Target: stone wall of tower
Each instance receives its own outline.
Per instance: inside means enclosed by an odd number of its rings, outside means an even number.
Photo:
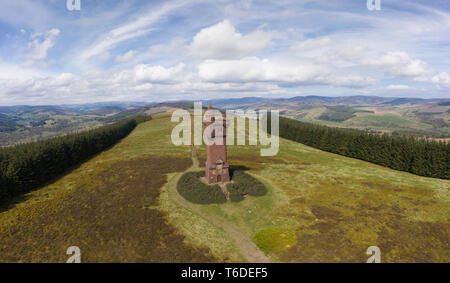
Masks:
[[[205,168],[205,177],[208,182],[209,183],[226,182],[230,181],[229,170],[229,166],[227,160],[226,137],[226,118],[223,121],[223,135],[218,131],[220,127],[219,126],[215,132],[217,134],[215,138],[218,139],[218,138],[223,139],[222,144],[217,144],[207,145],[206,161]],[[214,122],[207,122],[204,126],[208,126]],[[208,110],[212,109],[211,105],[209,105]]]

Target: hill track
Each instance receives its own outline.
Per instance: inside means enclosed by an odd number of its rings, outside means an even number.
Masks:
[[[169,194],[176,203],[193,212],[194,212],[215,226],[224,230],[232,239],[240,251],[242,256],[249,262],[254,263],[267,263],[271,261],[243,232],[234,225],[228,222],[224,219],[212,214],[207,215],[200,210],[198,206],[189,202],[179,195],[176,188],[179,179],[184,173],[192,171],[198,171],[201,169],[197,158],[195,148],[191,147],[192,166],[182,173],[179,173],[170,180],[168,186]]]

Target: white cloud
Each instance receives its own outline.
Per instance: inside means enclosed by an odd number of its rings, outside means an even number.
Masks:
[[[415,90],[416,88],[406,85],[389,85],[385,88],[388,90]]]
[[[417,58],[413,58],[407,53],[403,51],[380,51],[376,48],[372,47],[367,43],[359,45],[350,41],[339,42],[339,39],[327,40],[319,39],[303,45],[304,51],[300,53],[303,57],[307,57],[313,59],[318,63],[330,66],[334,66],[337,70],[348,67],[359,68],[367,71],[371,69],[382,72],[383,76],[394,78],[409,78],[415,81],[430,82],[432,76],[437,73],[425,62]],[[290,48],[293,50],[299,50],[299,43]]]
[[[252,55],[265,47],[269,46],[274,35],[270,32],[258,30],[246,35],[237,32],[232,24],[227,20],[223,21],[210,27],[202,29],[199,33],[196,34],[191,45],[187,49],[189,55],[200,58],[209,59],[237,59]]]
[[[131,60],[136,54],[136,51],[134,50],[129,50],[129,51],[122,55],[117,55],[115,59],[116,61],[117,62],[127,62]]]
[[[372,78],[355,75],[333,75],[329,69],[325,66],[306,62],[292,61],[275,61],[267,59],[260,59],[256,57],[248,57],[238,60],[206,60],[199,65],[199,77],[204,80],[214,82],[272,82],[287,86],[292,85],[319,85],[326,84],[339,86],[360,87],[371,85],[376,81]]]
[[[137,85],[135,88],[136,91],[146,91],[150,90],[154,88],[154,85],[151,83],[143,83],[145,84]]]
[[[60,29],[54,28],[44,34],[40,33],[35,33],[31,35],[32,41],[27,45],[31,52],[27,56],[27,61],[26,65],[32,65],[35,61],[47,59],[48,50],[52,48],[55,44],[56,39],[60,33]]]
[[[366,71],[372,70],[381,71],[384,76],[402,78],[410,78],[416,81],[430,81],[430,76],[436,72],[429,67],[427,63],[417,58],[413,58],[407,53],[403,51],[379,51],[376,46],[372,46],[367,42],[360,42],[354,39],[350,39],[323,37],[325,38],[309,39],[295,44],[291,46],[290,50],[294,52],[294,55],[300,58],[308,58],[315,61],[318,64],[326,65],[334,68],[337,73],[349,67],[354,68],[359,68]]]
[[[49,80],[49,86],[60,87],[67,86],[77,79],[77,76],[73,75],[75,74],[67,73],[62,73]]]
[[[323,82],[330,85],[346,87],[355,88],[362,88],[373,85],[378,81],[368,76],[352,75],[341,75],[337,76],[331,75],[327,77],[326,77]]]
[[[374,52],[374,50],[357,45],[354,43],[340,43],[338,39],[334,39],[330,44],[326,46],[327,48],[323,50],[316,51],[315,55],[314,55],[317,61],[326,64],[331,64],[337,66],[361,65],[364,59],[370,56],[378,56],[378,52]],[[312,51],[308,52],[311,53]]]
[[[153,30],[152,26],[158,22],[163,20],[164,18],[175,10],[189,3],[185,1],[177,1],[166,3],[156,9],[153,7],[135,19],[109,31],[93,44],[81,51],[76,61],[78,64],[82,64],[90,59],[106,52],[123,42],[143,36]]]
[[[176,66],[169,68],[165,68],[162,66],[155,66],[142,64],[135,67],[134,70],[135,78],[137,82],[142,83],[150,82],[167,83],[176,80],[181,76],[185,66],[182,62]]]
[[[47,76],[48,72],[29,67],[21,67],[20,65],[16,64],[11,64],[3,62],[0,59],[0,80],[26,80],[34,77],[38,77]]]
[[[433,83],[439,86],[450,86],[450,75],[446,72],[442,72],[432,77],[431,80]]]
[[[329,37],[325,37],[321,38],[315,38],[306,40],[298,43],[292,46],[291,49],[293,51],[305,51],[327,46],[331,43],[331,41]]]
[[[259,81],[272,81],[295,82],[306,82],[323,73],[324,70],[319,66],[315,65],[300,65],[296,64],[292,65],[275,63],[267,59],[260,59],[256,57],[248,57],[238,60],[206,60],[199,65],[199,77],[207,81],[226,82]]]
[[[182,89],[181,85],[188,81],[184,78],[189,78],[184,69],[184,64],[181,63],[172,67],[165,67],[158,65],[151,65],[141,64],[131,69],[114,71],[95,71],[86,73],[80,76],[69,73],[63,73],[42,77],[38,77],[34,76],[26,79],[10,78],[0,78],[0,104],[14,104],[16,94],[21,93],[19,98],[21,103],[44,104],[48,103],[52,104],[56,102],[73,103],[83,103],[110,100],[118,100],[122,99],[126,100],[135,99],[141,95],[153,96],[153,99],[161,100],[165,98],[160,94],[172,91],[179,93]],[[157,93],[151,94],[147,93],[152,89]]]
[[[237,96],[260,95],[282,95],[291,96],[300,92],[328,95],[363,93],[370,95],[413,95],[425,89],[420,95],[448,97],[450,51],[444,47],[449,45],[450,13],[438,5],[420,5],[414,4],[389,6],[383,13],[360,13],[363,6],[333,1],[317,4],[309,0],[301,1],[304,5],[288,1],[273,1],[269,3],[247,0],[231,1],[178,0],[139,4],[135,1],[123,1],[119,3],[99,3],[83,13],[70,13],[54,5],[44,4],[39,1],[24,0],[20,1],[3,1],[0,11],[0,20],[9,27],[1,44],[0,65],[0,103],[11,101],[26,103],[30,97],[41,103],[82,102],[116,99],[135,100],[145,96],[152,100],[165,100],[175,97],[187,99],[204,95],[233,95]],[[64,32],[64,38],[48,32],[53,26]],[[410,82],[421,82],[416,89],[407,86]],[[357,91],[347,88],[365,88]],[[380,85],[368,87],[380,81]]]
[[[377,58],[372,58],[366,59],[362,61],[363,64],[374,67],[387,73],[396,76],[400,76],[417,77],[426,75],[430,73],[430,71],[426,63],[418,59],[414,59],[409,56],[406,52],[400,52],[388,52]]]

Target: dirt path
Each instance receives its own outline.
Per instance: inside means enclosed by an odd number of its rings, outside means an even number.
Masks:
[[[194,148],[192,146],[191,154],[192,152],[192,160],[193,164],[190,168],[174,177],[169,183],[168,188],[169,197],[181,206],[200,215],[214,225],[223,229],[229,235],[230,235],[236,246],[240,249],[241,253],[248,262],[253,263],[267,263],[271,261],[249,238],[234,225],[221,218],[214,215],[206,215],[195,205],[187,201],[181,196],[178,193],[176,189],[176,185],[179,179],[185,172],[192,171],[199,171],[197,156]]]

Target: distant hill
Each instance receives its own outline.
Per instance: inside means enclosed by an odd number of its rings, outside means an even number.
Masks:
[[[187,110],[189,109],[193,109],[194,105],[194,102],[190,101],[175,101],[177,102],[172,102],[154,103],[149,105],[143,108],[149,109],[160,108],[162,107],[179,108]]]
[[[446,103],[450,103],[450,99],[432,99],[410,98],[397,98],[389,97],[367,96],[357,95],[359,96],[342,96],[338,97],[318,96],[299,96],[288,98],[273,98],[251,97],[210,100],[206,101],[218,107],[224,107],[226,108],[232,105],[239,107],[254,105],[255,103],[259,104],[263,103],[267,104],[286,103],[284,102],[295,103],[298,105],[330,105],[334,104],[351,105],[362,105],[366,104],[371,105],[389,104],[391,105],[414,104],[418,104],[439,103],[442,105]]]
[[[278,99],[275,101],[284,101],[300,103],[305,104],[321,104],[325,103],[330,104],[346,104],[350,105],[357,104],[376,104],[391,100],[391,98],[386,98],[374,96],[349,96],[337,97],[315,96],[298,96],[293,98],[283,99]]]
[[[346,96],[338,97],[316,96],[296,96],[298,97],[272,99],[255,97],[224,99],[206,101],[205,103],[211,102],[213,106],[228,109],[250,109],[254,110],[263,109],[280,110],[281,115],[309,122],[331,126],[366,130],[374,132],[385,132],[400,135],[426,136],[437,138],[450,138],[450,113],[449,109],[450,99],[395,98],[391,97],[365,96]]]
[[[32,106],[23,105],[15,106],[0,106],[0,146],[6,146],[24,142],[36,141],[76,131],[81,131],[94,128],[121,120],[139,114],[144,114],[145,110],[140,103],[100,103],[80,105]]]
[[[204,107],[210,102],[215,108],[228,109],[265,109],[280,110],[281,115],[309,122],[332,126],[358,129],[404,135],[425,136],[440,138],[450,138],[450,99],[395,98],[391,97],[363,96],[354,96],[331,97],[323,96],[299,96],[288,98],[245,97],[241,98],[202,100]],[[139,114],[152,114],[164,112],[174,108],[192,109],[194,100],[188,101],[182,101],[150,103],[142,102],[109,102],[69,105],[33,106],[22,105],[14,106],[0,106],[0,146],[10,145],[20,142],[34,141],[71,132],[93,128]]]
[[[427,101],[427,100],[422,99],[418,98],[398,98],[391,101],[385,102],[383,104],[397,105],[408,104],[420,104],[426,102],[432,102],[432,100]]]
[[[243,98],[238,98],[222,99],[208,100],[204,103],[210,103],[215,107],[227,109],[230,108],[236,108],[234,109],[242,108],[246,106],[250,106],[255,104],[256,103],[260,103],[265,102],[270,100],[270,99],[255,97],[245,97]]]
[[[13,106],[0,106],[0,146],[4,146],[13,145],[18,143],[36,141],[77,131],[81,131],[98,127],[107,124],[113,123],[133,116],[164,112],[172,108],[193,109],[193,101],[177,101],[175,102],[149,103],[141,102],[117,102],[69,105],[43,106],[29,106],[25,105]]]
[[[15,122],[15,120],[11,118],[7,115],[3,114],[0,113],[0,133],[5,132],[10,132],[16,130],[19,125]]]

